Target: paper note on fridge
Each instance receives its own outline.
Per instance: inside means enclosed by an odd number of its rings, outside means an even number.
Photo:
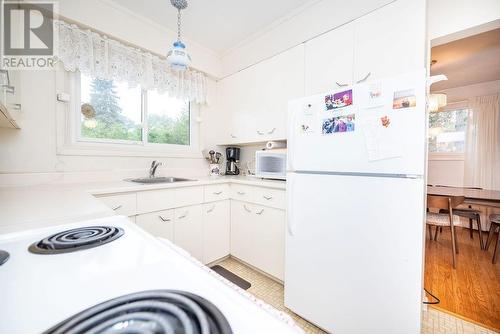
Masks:
[[[387,116],[381,117],[372,117],[361,120],[369,161],[374,161],[402,157],[402,151],[399,142],[396,129]]]

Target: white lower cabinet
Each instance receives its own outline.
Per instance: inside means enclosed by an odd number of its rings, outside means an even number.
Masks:
[[[163,211],[155,212],[136,216],[135,221],[137,225],[150,233],[155,236],[165,238],[171,241],[174,241],[174,210],[165,210]]]
[[[285,211],[267,207],[258,206],[254,206],[255,214],[254,224],[252,229],[255,234],[256,243],[254,251],[255,253],[255,266],[267,273],[281,280],[285,279],[284,278],[285,226]]]
[[[202,205],[195,205],[174,209],[174,243],[188,252],[194,257],[203,262],[203,224],[202,219],[203,215],[202,211],[203,207]]]
[[[215,202],[204,204],[203,207],[203,262],[206,264],[222,258],[230,254],[230,205],[229,200]]]
[[[232,255],[240,259],[253,265],[255,264],[255,234],[253,225],[254,223],[254,210],[253,205],[245,202],[231,200],[231,255]]]
[[[280,280],[284,280],[285,222],[285,190],[238,184],[218,184],[201,187],[191,187],[140,191],[136,193],[112,194],[98,197],[119,214],[125,214],[140,227],[154,236],[167,239],[188,252],[204,264],[212,263],[231,254],[270,275]]]
[[[240,259],[273,276],[281,280],[284,280],[284,250],[285,228],[285,210],[261,206],[238,201],[232,201],[231,206],[231,254]]]

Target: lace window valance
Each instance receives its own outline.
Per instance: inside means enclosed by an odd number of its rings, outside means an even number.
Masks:
[[[108,38],[88,29],[83,29],[73,24],[69,24],[63,21],[55,21],[59,34],[59,41],[55,59],[61,62],[67,71],[78,71],[96,78],[126,82],[132,87],[139,85],[145,90],[156,89],[161,93],[166,92],[171,96],[179,98],[188,99],[193,102],[204,104],[207,100],[207,93],[206,78],[203,73],[192,70],[181,72],[172,71],[166,60],[140,49],[130,47],[118,41]]]

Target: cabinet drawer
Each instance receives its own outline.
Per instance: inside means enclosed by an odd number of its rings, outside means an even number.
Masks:
[[[253,200],[254,195],[255,187],[243,185],[236,184],[232,184],[231,187],[231,199],[243,201],[252,202]]]
[[[175,207],[181,207],[186,206],[203,203],[203,198],[204,194],[203,191],[203,187],[187,187],[183,188],[179,188],[175,189],[175,197],[174,195],[175,203]]]
[[[280,209],[285,209],[286,205],[286,194],[284,190],[267,188],[263,188],[259,187],[260,188],[255,188],[255,192],[254,199],[255,203],[263,205]]]
[[[165,238],[171,241],[174,241],[173,231],[174,221],[174,209],[170,210],[167,210],[145,214],[140,215],[136,216],[136,224],[148,232],[157,237]]]
[[[229,186],[226,184],[221,184],[219,185],[213,185],[205,186],[204,189],[204,201],[206,202],[210,202],[228,199],[229,197]]]
[[[97,197],[102,201],[119,215],[131,216],[136,214],[136,193],[130,193],[128,194],[110,195],[106,195]]]
[[[163,189],[161,190],[156,190],[142,191],[137,193],[137,209],[138,213],[146,213],[150,212],[163,210],[168,209],[175,207],[174,197],[175,189]]]

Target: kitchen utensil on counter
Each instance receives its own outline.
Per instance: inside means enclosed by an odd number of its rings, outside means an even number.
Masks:
[[[219,164],[220,159],[222,155],[220,152],[216,152],[216,163]]]
[[[214,163],[215,162],[214,157],[215,152],[214,150],[210,150],[209,153],[210,157],[209,161],[210,159],[210,163]]]

